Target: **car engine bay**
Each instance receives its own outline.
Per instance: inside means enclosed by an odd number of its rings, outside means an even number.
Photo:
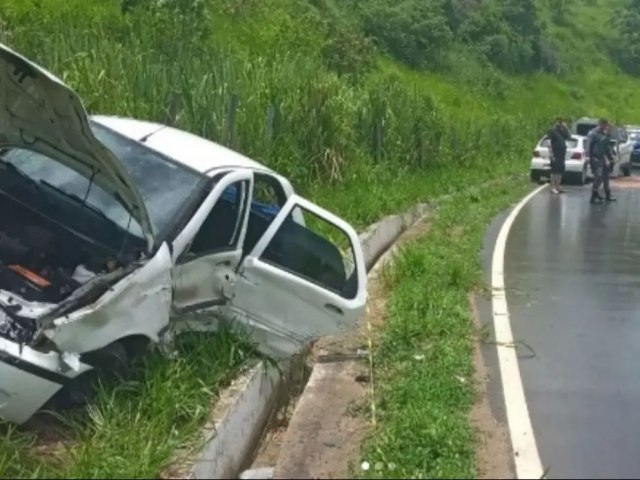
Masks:
[[[4,212],[0,219],[0,337],[23,343],[29,340],[36,331],[35,316],[26,314],[28,305],[45,306],[49,304],[58,304],[67,298],[78,288],[96,276],[111,272],[136,259],[132,252],[122,248],[118,251],[66,226],[35,208],[26,205],[16,198],[0,190],[0,211]],[[81,218],[90,227],[89,218]],[[75,211],[76,217],[82,217],[79,211]]]

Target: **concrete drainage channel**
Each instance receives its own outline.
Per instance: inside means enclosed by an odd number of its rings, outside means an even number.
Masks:
[[[249,466],[266,429],[270,426],[278,410],[282,408],[303,389],[309,379],[309,371],[304,358],[294,358],[277,366],[263,362],[257,363],[232,383],[221,396],[209,422],[202,431],[205,443],[204,447],[183,478],[201,479],[222,478],[271,478],[274,468],[263,468],[247,471],[242,471]],[[360,235],[368,272],[403,232],[432,209],[428,204],[418,204],[404,214],[388,216],[370,226]],[[313,366],[312,376],[317,376],[319,367],[322,363]]]
[[[291,406],[291,400],[300,397],[300,401],[295,407],[292,419],[298,430],[311,429],[310,422],[322,420],[296,419],[296,411],[314,400],[307,399],[314,396],[314,391],[323,388],[323,383],[340,381],[339,376],[333,377],[338,371],[331,362],[316,362],[310,370],[306,365],[305,358],[309,352],[303,352],[302,358],[294,358],[278,366],[262,363],[256,364],[235,381],[222,395],[212,416],[212,421],[203,430],[205,445],[188,472],[182,477],[197,479],[225,478],[268,479],[275,475],[279,478],[310,478],[302,465],[277,465],[279,460],[270,464],[278,467],[265,467],[248,470],[266,431],[274,426],[278,412]],[[404,214],[388,216],[368,227],[360,236],[369,275],[378,261],[390,248],[405,231],[435,210],[434,206],[427,204],[418,204]],[[303,447],[287,461],[305,463],[301,458],[310,456]],[[285,431],[285,448],[291,447],[287,443]],[[441,201],[453,196],[447,194]],[[501,180],[488,183],[497,183]]]

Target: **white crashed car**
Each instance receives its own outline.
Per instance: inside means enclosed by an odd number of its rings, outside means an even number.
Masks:
[[[151,341],[165,346],[175,333],[185,329],[212,330],[223,320],[245,328],[264,351],[282,359],[316,338],[354,327],[365,308],[367,281],[361,245],[354,229],[335,215],[296,195],[287,179],[248,158],[202,138],[162,125],[130,119],[87,115],[77,94],[48,72],[0,44],[0,354],[0,417],[22,424],[52,398],[82,388],[90,374],[107,373],[140,354]]]

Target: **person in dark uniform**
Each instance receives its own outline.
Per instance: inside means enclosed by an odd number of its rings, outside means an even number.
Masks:
[[[551,192],[555,194],[563,193],[560,187],[565,169],[565,158],[567,150],[566,141],[571,139],[571,134],[566,124],[561,117],[557,117],[554,124],[548,131],[547,136],[550,141],[550,152],[551,167],[550,171],[551,179]]]
[[[600,119],[597,127],[590,131],[587,137],[587,151],[589,155],[591,169],[593,174],[593,180],[592,193],[590,203],[600,203],[603,199],[599,193],[600,185],[604,187],[605,198],[607,202],[617,201],[611,194],[609,183],[609,177],[614,161],[614,157],[611,148],[611,144],[610,125],[606,119]]]

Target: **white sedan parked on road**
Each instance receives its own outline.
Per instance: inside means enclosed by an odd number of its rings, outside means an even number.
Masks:
[[[0,239],[0,417],[21,424],[52,398],[84,390],[92,376],[107,374],[142,353],[149,342],[164,344],[183,328],[215,329],[220,319],[244,327],[265,351],[276,357],[287,357],[318,337],[352,328],[363,312],[367,295],[367,278],[361,245],[354,229],[335,215],[296,195],[288,180],[262,165],[228,149],[184,131],[149,122],[104,116],[88,117],[77,94],[49,73],[0,43]]]
[[[572,135],[571,140],[567,140],[567,151],[565,161],[566,170],[562,180],[565,182],[580,185],[584,185],[592,176],[587,156],[585,150],[585,137],[582,136]],[[537,182],[544,178],[549,178],[550,172],[550,141],[545,135],[538,143],[533,153],[530,169],[530,176],[532,181]]]

